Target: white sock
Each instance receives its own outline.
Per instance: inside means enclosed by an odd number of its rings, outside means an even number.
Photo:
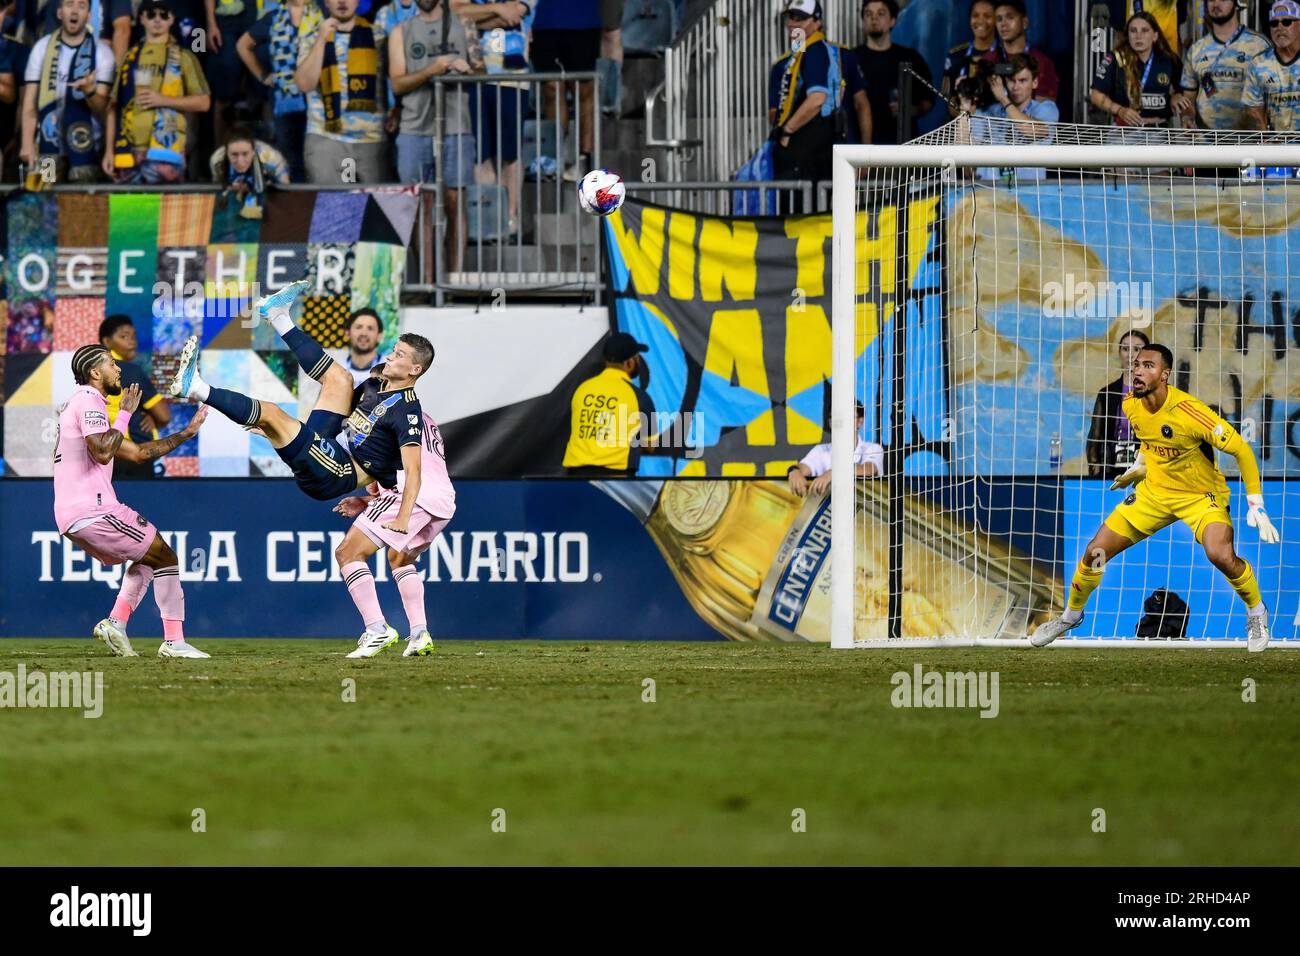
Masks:
[[[427,634],[427,628],[423,627],[419,627],[418,629],[414,629],[410,634],[408,640],[416,640],[423,634]]]
[[[1267,617],[1267,609],[1262,600],[1259,604],[1252,608],[1248,608],[1247,611],[1248,617]]]
[[[1083,611],[1070,608],[1067,607],[1060,618],[1066,623],[1071,624],[1078,622],[1083,617]]]
[[[381,620],[377,622],[368,622],[366,626],[367,633],[372,634],[381,634],[386,633],[387,629],[386,622]]]
[[[283,309],[268,313],[268,319],[277,333],[282,336],[288,331],[295,327],[290,311],[286,309]]]
[[[202,402],[206,402],[210,394],[210,386],[201,379],[197,370],[191,380],[190,386],[186,397]]]

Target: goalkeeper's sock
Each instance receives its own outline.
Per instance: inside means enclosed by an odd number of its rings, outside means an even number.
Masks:
[[[1082,618],[1082,612],[1091,594],[1099,585],[1102,579],[1103,569],[1094,569],[1091,563],[1085,560],[1080,560],[1071,582],[1066,611],[1062,618],[1070,624]]]
[[[1245,570],[1237,579],[1229,579],[1230,585],[1241,598],[1249,611],[1263,606],[1260,589],[1252,568],[1249,562],[1245,562]]]

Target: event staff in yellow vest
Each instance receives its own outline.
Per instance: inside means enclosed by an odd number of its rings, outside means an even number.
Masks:
[[[614,332],[607,338],[603,348],[605,370],[578,385],[571,400],[571,430],[563,462],[567,475],[578,477],[608,477],[636,474],[642,447],[648,447],[655,439],[655,410],[649,396],[631,380],[643,370],[641,354],[649,350],[628,333]]]
[[[1300,61],[1300,4],[1292,0],[1279,0],[1270,7],[1269,26],[1274,48],[1259,54],[1252,60],[1243,99],[1252,128],[1279,131],[1300,130]]]

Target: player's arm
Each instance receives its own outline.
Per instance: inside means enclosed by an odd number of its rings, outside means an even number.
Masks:
[[[1277,544],[1280,540],[1280,535],[1265,512],[1261,476],[1257,460],[1249,445],[1231,425],[1204,405],[1189,405],[1179,406],[1195,424],[1197,436],[1236,459],[1240,476],[1247,493],[1246,498],[1248,506],[1247,522],[1250,527],[1256,528],[1263,543]]]
[[[87,412],[83,417],[82,427],[85,441],[89,454],[99,464],[104,465],[115,459],[126,440],[130,419],[140,404],[141,391],[138,385],[132,384],[122,391],[117,416],[111,428],[107,427],[106,417],[97,412]]]
[[[197,435],[207,415],[207,408],[203,406],[183,429],[160,439],[137,444],[127,439],[122,440],[115,455],[118,459],[134,463],[148,462],[164,456]]]
[[[421,452],[419,443],[412,445],[403,445],[401,449],[402,467],[404,482],[403,494],[398,516],[390,522],[385,523],[383,527],[401,534],[407,533],[410,519],[419,493],[421,481]]]

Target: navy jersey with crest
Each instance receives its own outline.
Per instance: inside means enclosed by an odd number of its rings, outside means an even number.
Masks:
[[[347,450],[356,463],[386,488],[396,488],[397,472],[402,468],[401,449],[407,446],[419,446],[422,441],[423,427],[422,410],[413,388],[398,390],[382,391],[378,380],[370,379],[354,390],[354,409],[345,424]]]

